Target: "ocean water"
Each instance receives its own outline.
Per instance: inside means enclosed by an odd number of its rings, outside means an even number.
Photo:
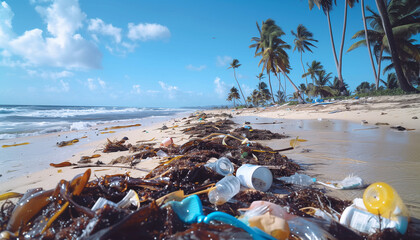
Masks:
[[[167,116],[172,116],[184,112],[193,111],[189,109],[147,108],[127,107],[114,107],[70,106],[43,106],[37,105],[33,106],[25,105],[0,105],[0,140],[8,139],[12,139],[20,137],[33,136],[57,132],[71,131],[88,129],[96,126],[96,125],[122,121],[134,121],[146,118],[160,117]]]

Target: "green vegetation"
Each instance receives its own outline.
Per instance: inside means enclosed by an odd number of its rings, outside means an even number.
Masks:
[[[396,95],[420,92],[420,46],[417,42],[416,36],[420,31],[420,2],[416,0],[375,0],[377,9],[364,5],[364,0],[360,2],[361,6],[364,29],[356,32],[351,39],[361,39],[351,45],[347,52],[351,51],[362,46],[367,46],[374,78],[373,82],[363,81],[355,89],[355,95],[351,96],[348,87],[342,75],[343,49],[346,30],[348,7],[352,8],[360,1],[356,0],[337,1],[327,0],[308,0],[310,11],[315,5],[325,13],[327,19],[334,61],[336,66],[337,74],[331,83],[332,73],[325,70],[321,62],[314,60],[310,64],[306,62],[306,70],[302,59],[305,50],[312,52],[311,48],[316,47],[313,43],[318,42],[310,31],[301,24],[297,28],[296,33],[291,30],[291,34],[295,37],[293,43],[293,51],[298,50],[303,70],[302,78],[307,82],[296,86],[289,76],[291,68],[287,51],[292,47],[281,39],[286,33],[271,19],[262,22],[262,25],[256,24],[259,36],[251,38],[252,43],[249,47],[255,49],[255,56],[260,58],[258,66],[262,66],[262,71],[257,75],[258,81],[257,88],[245,99],[236,77],[235,68],[240,66],[239,61],[235,58],[230,67],[234,69],[234,75],[244,101],[255,106],[266,106],[271,99],[271,104],[289,101],[289,104],[304,103],[305,94],[309,98],[328,98],[343,99],[357,96],[361,97],[368,96]],[[336,4],[344,4],[343,23],[343,30],[338,58],[334,42],[330,13]],[[281,84],[280,78],[281,74],[291,83],[296,91],[291,95],[285,95],[286,87]],[[279,89],[274,95],[271,80],[271,73],[279,79]],[[229,102],[239,98],[238,89],[232,88],[228,98]],[[264,77],[264,71],[268,76],[268,85],[261,81]],[[388,72],[386,81],[381,78],[381,70],[383,75]],[[313,82],[308,84],[308,76]],[[369,15],[365,15],[365,7]],[[235,89],[237,97],[233,97]],[[382,71],[381,66],[385,65]],[[299,101],[290,101],[295,99]]]

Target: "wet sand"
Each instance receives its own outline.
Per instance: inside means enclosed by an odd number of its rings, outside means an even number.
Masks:
[[[420,149],[418,144],[420,140],[420,134],[416,132],[400,132],[385,126],[375,128],[351,122],[338,120],[299,120],[246,117],[236,117],[235,121],[242,124],[247,120],[253,128],[266,129],[274,132],[283,133],[291,137],[287,139],[264,141],[257,141],[274,149],[280,149],[289,147],[290,139],[298,137],[309,141],[303,142],[294,150],[283,152],[283,154],[297,162],[305,168],[305,173],[323,182],[343,180],[347,176],[352,174],[360,177],[368,184],[380,181],[388,183],[395,188],[407,206],[413,217],[420,218],[420,189],[418,184],[420,180],[420,162],[418,156],[420,156]],[[356,190],[335,190],[327,188],[328,194],[343,199],[352,200],[357,197],[362,197],[364,189]],[[278,122],[280,124],[258,124],[258,123]],[[326,188],[320,185],[321,188]]]

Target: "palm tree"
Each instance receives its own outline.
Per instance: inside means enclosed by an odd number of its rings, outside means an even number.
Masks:
[[[399,87],[398,84],[397,78],[395,73],[389,73],[387,77],[387,82],[386,82],[382,80],[381,80],[388,90],[389,89],[395,89]]]
[[[240,66],[242,65],[240,63],[239,65],[239,60],[237,59],[232,59],[234,60],[230,63],[230,67],[227,69],[232,68],[234,72],[234,77],[237,83],[237,84],[242,96],[245,103],[246,106],[246,100],[243,93],[239,83],[236,77],[236,73],[235,69],[239,67]]]
[[[258,66],[260,66],[263,62],[262,72],[266,70],[269,80],[269,85],[273,103],[274,103],[274,97],[272,89],[271,78],[270,72],[276,73],[276,69],[273,46],[279,38],[277,38],[285,34],[275,23],[273,19],[268,19],[262,22],[262,30],[257,23],[257,28],[261,37],[254,37],[250,40],[256,42],[248,47],[252,48],[255,47],[256,49],[255,53],[255,57],[262,56]]]
[[[397,77],[400,86],[403,91],[408,92],[413,92],[418,91],[412,86],[408,82],[403,73],[399,57],[399,52],[398,47],[395,41],[392,27],[385,4],[382,0],[375,0],[377,7],[381,17],[386,37],[387,37],[390,51],[390,53]]]
[[[339,92],[340,88],[339,80],[338,77],[334,77],[333,83],[329,85],[329,87],[337,92]],[[346,89],[346,91],[349,95],[348,84],[344,82],[344,86]]]
[[[400,1],[390,1],[386,9],[390,17],[389,19],[391,24],[394,41],[397,45],[399,53],[399,57],[402,61],[401,66],[409,62],[409,59],[416,59],[416,61],[420,61],[420,51],[414,44],[414,40],[409,38],[420,31],[420,25],[416,19],[420,10],[418,0],[402,0]],[[376,55],[378,64],[375,82],[378,88],[380,77],[382,60],[387,57],[383,57],[383,52],[391,53],[389,48],[388,39],[385,33],[381,16],[368,7],[365,8],[372,14],[366,18],[370,23],[372,29],[357,31],[352,38],[365,38],[355,43],[349,48],[348,52],[363,45],[367,46],[366,40],[368,40],[369,45],[372,44],[375,55]],[[409,71],[405,71],[408,67],[403,67],[403,73],[407,79],[410,74]]]
[[[308,91],[307,86],[308,85],[306,85],[303,83],[299,85],[299,89],[303,96],[303,99],[304,97],[305,99],[304,94],[307,94]]]
[[[300,51],[301,57],[301,62],[304,74],[305,70],[302,58],[303,52],[305,52],[305,49],[311,52],[312,54],[312,49],[311,51],[310,47],[317,47],[310,42],[318,42],[317,40],[313,39],[313,34],[309,31],[301,24],[297,27],[297,31],[296,33],[292,31],[291,32],[294,37],[295,35],[294,43],[294,47],[293,51],[298,50],[299,53]],[[306,85],[308,84],[307,79],[306,77]]]
[[[236,99],[240,99],[240,98],[237,88],[233,87],[229,90],[231,91],[229,92],[227,100],[230,101],[232,101],[233,99],[234,107],[236,107],[235,100]]]
[[[347,10],[349,5],[352,8],[357,0],[345,0],[343,30],[341,42],[339,60],[338,60],[335,47],[332,30],[330,15],[330,11],[332,10],[333,2],[332,0],[308,0],[310,11],[315,4],[319,9],[323,8],[322,9],[327,18],[330,36],[334,59],[337,70],[338,77],[340,82],[340,92],[344,93],[345,91],[344,87],[344,83],[342,75],[342,56],[344,45],[345,34],[346,30],[347,18]],[[336,0],[334,0],[334,4],[336,4]]]
[[[277,99],[278,99],[278,103],[281,103],[286,101],[286,97],[285,93],[279,90],[276,95]]]
[[[260,86],[261,81],[264,77],[264,74],[263,73],[259,73],[256,77],[257,77],[259,81],[258,84],[258,89],[261,94],[261,89],[259,88]]]
[[[334,96],[336,93],[336,91],[332,89],[328,86],[326,85],[329,84],[330,86],[331,73],[329,73],[327,74],[325,70],[321,70],[317,75],[318,75],[318,79],[315,81],[316,85],[312,88],[311,94],[314,96],[320,95],[322,99],[323,98],[325,97]]]
[[[356,87],[356,93],[360,94],[362,93],[366,93],[370,92],[374,90],[375,86],[374,84],[370,84],[370,83],[365,81],[360,84],[360,85]]]
[[[307,66],[308,66],[307,72],[302,75],[302,79],[304,77],[310,76],[314,85],[316,78],[316,77],[319,72],[320,71],[324,68],[323,67],[320,62],[313,60],[310,66],[307,62]]]
[[[265,82],[261,82],[258,87],[259,87],[259,88],[261,92],[261,98],[263,102],[265,102],[269,100],[270,100],[271,96],[271,94],[267,87],[268,87],[266,83]]]

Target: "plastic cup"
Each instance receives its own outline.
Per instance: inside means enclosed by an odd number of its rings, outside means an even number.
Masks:
[[[236,175],[239,179],[242,185],[246,187],[255,189],[261,191],[266,191],[270,188],[272,184],[273,178],[271,171],[267,168],[259,165],[244,164],[237,170]]]

